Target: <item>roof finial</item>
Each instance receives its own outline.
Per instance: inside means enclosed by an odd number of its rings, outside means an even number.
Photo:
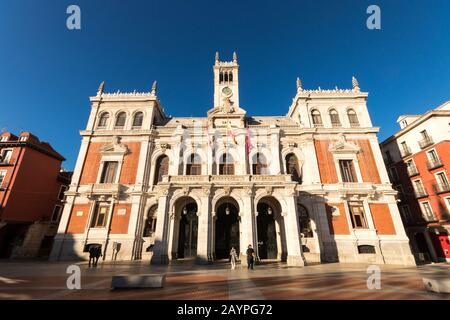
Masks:
[[[356,78],[353,75],[352,80],[352,82],[353,90],[357,92],[361,91],[360,90],[359,84]]]
[[[298,76],[296,81],[297,89],[298,91],[302,91],[303,90],[302,87],[302,83],[299,77]]]
[[[97,93],[97,96],[99,96],[103,93],[105,85],[105,81],[102,81],[99,86]]]
[[[215,62],[218,63],[219,61],[219,53],[220,52],[216,51],[215,56]]]
[[[157,81],[155,80],[152,85],[152,89],[151,94],[156,95],[157,85]]]
[[[235,51],[233,53],[233,62],[237,62],[237,55]]]

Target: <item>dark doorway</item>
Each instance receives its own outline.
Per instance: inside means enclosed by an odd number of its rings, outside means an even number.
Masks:
[[[217,217],[215,229],[215,251],[216,259],[228,259],[231,247],[234,247],[238,253],[240,252],[239,223],[238,209],[231,203],[223,203],[218,207],[217,212]]]
[[[258,254],[260,259],[277,259],[278,252],[277,249],[277,242],[276,229],[273,209],[266,203],[259,203],[257,207],[258,216],[257,217],[258,248]]]
[[[182,208],[179,229],[178,247],[177,258],[191,258],[196,256],[197,250],[198,221],[197,212],[197,203],[190,203]]]
[[[16,224],[12,223],[7,225],[0,229],[0,258],[9,258],[13,252],[14,248],[22,245],[27,231],[30,224]]]

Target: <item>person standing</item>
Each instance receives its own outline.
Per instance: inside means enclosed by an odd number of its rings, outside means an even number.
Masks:
[[[232,246],[230,253],[231,269],[234,270],[236,266],[237,257],[237,253],[235,248],[233,247]]]
[[[252,269],[253,270],[255,254],[254,248],[253,250],[252,245],[249,245],[247,251],[246,250],[247,259],[248,269]]]

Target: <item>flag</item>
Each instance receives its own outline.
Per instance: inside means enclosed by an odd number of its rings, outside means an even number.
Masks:
[[[238,142],[237,142],[235,133],[232,130],[231,124],[228,120],[227,127],[227,135],[231,137],[234,144],[237,145],[238,145]]]
[[[249,155],[251,150],[253,146],[252,147],[251,140],[250,130],[248,127],[246,133],[245,146],[247,155]]]

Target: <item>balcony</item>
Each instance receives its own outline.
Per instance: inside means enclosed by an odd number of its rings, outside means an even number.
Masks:
[[[411,177],[415,176],[419,174],[419,172],[416,166],[415,165],[411,165],[407,167],[407,172],[409,177]]]
[[[426,137],[428,138],[425,138],[419,141],[419,145],[421,149],[423,149],[433,144],[434,143],[432,138],[430,137]]]
[[[415,193],[415,197],[418,199],[420,198],[427,197],[428,195],[428,193],[423,189],[418,189],[420,190],[415,190],[414,193]]]
[[[450,192],[450,184],[448,183],[437,183],[433,185],[433,188],[436,194],[444,193],[449,192]]]
[[[400,151],[401,157],[404,158],[408,156],[412,155],[411,149],[408,147],[403,147]]]
[[[15,161],[14,159],[9,159],[1,160],[1,157],[0,160],[0,166],[9,166],[14,165]]]
[[[444,165],[443,164],[442,162],[438,157],[437,159],[431,160],[430,159],[427,163],[427,168],[430,170],[432,170],[440,167]]]

